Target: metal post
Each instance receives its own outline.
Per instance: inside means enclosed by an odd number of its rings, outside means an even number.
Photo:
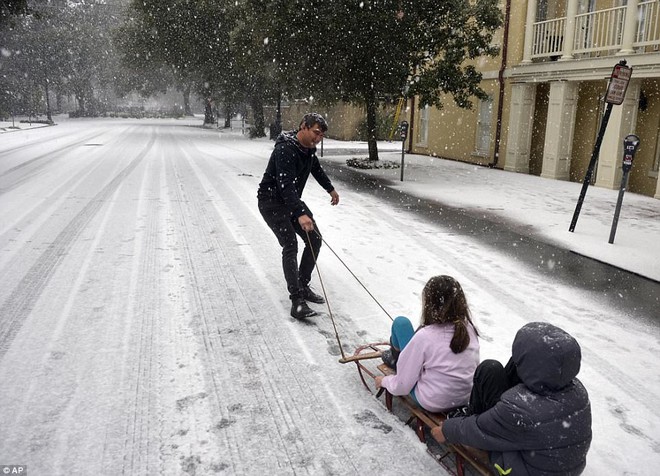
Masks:
[[[614,242],[615,235],[624,194],[628,179],[628,176],[631,169],[635,153],[640,143],[639,137],[633,134],[630,134],[624,138],[624,152],[622,164],[623,173],[612,225],[609,240],[610,245]]]
[[[617,201],[615,212],[609,238],[609,244],[613,244],[618,224],[618,221],[623,199],[624,194],[627,183],[628,176],[628,172],[624,172],[622,179]]]
[[[574,213],[569,229],[570,232],[573,232],[575,228],[587,190],[589,183],[590,183],[595,165],[598,158],[603,138],[611,113],[613,104],[608,104],[604,115],[602,119],[601,124],[596,141],[584,180],[582,187]]]
[[[401,163],[401,173],[400,180],[403,181],[404,179],[404,166],[405,146],[405,142],[408,135],[409,123],[405,120],[400,123],[399,127],[400,133],[400,137],[402,142]]]
[[[401,163],[401,168],[400,181],[404,182],[404,166],[405,146],[405,140],[406,139],[402,140]]]

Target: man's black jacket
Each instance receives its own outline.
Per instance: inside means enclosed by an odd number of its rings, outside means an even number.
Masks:
[[[295,131],[281,133],[277,138],[274,149],[258,189],[257,197],[261,204],[267,203],[285,205],[295,218],[304,215],[313,216],[311,211],[301,199],[302,193],[310,173],[323,188],[329,193],[335,188],[323,170],[316,155],[316,148],[308,149],[303,147],[297,139]]]

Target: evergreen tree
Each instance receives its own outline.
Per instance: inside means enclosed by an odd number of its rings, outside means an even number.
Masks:
[[[69,5],[65,2],[44,2],[31,2],[30,8],[13,17],[9,25],[2,28],[3,90],[11,92],[4,95],[11,109],[20,108],[27,113],[44,111],[51,121],[50,91],[60,95],[74,95],[78,102],[80,112],[85,114],[91,102],[95,113],[99,105],[93,92],[108,85],[113,79],[112,69],[114,54],[107,33],[113,21],[102,4],[82,4]]]
[[[172,73],[165,78],[173,78],[178,87],[186,96],[193,90],[206,99],[217,100],[219,93],[227,83],[226,79],[229,62],[229,35],[232,28],[228,21],[227,9],[222,1],[186,0],[134,0],[131,5],[131,20],[121,30],[116,37],[126,65],[134,71],[143,75],[144,81],[142,87],[145,92],[158,86],[153,74],[148,74],[148,70],[157,71],[164,67]]]
[[[376,112],[380,101],[397,97],[419,95],[419,106],[432,105],[442,107],[442,94],[451,94],[459,107],[471,108],[470,97],[486,97],[480,86],[481,75],[469,61],[483,55],[494,55],[498,50],[490,44],[494,33],[503,19],[496,0],[329,0],[312,4],[298,0],[272,0],[266,14],[271,17],[273,36],[271,46],[282,74],[288,77],[289,83],[298,78],[298,85],[305,85],[312,96],[329,101],[344,100],[366,107],[370,159],[377,160],[376,133]]]

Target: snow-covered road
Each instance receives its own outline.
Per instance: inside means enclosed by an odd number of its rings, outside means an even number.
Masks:
[[[353,367],[337,364],[341,352],[328,313],[305,324],[288,317],[289,304],[280,266],[279,247],[256,209],[256,189],[273,143],[205,129],[180,121],[79,121],[1,136],[0,149],[0,464],[26,464],[30,475],[73,474],[437,474],[439,468],[416,437],[364,390]],[[594,416],[594,442],[589,455],[588,474],[651,474],[660,464],[660,388],[658,328],[606,307],[589,295],[567,287],[480,246],[477,242],[349,189],[338,176],[333,176],[342,204],[331,208],[328,195],[310,179],[304,193],[326,241],[392,315],[419,316],[419,294],[425,281],[434,274],[452,274],[463,283],[482,337],[482,358],[507,359],[515,331],[529,320],[548,320],[570,331],[582,344],[584,361],[580,376],[591,394]],[[387,338],[390,320],[325,246],[318,263],[345,352],[350,353],[360,343]]]

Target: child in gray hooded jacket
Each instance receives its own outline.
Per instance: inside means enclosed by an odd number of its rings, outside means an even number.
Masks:
[[[592,439],[590,402],[586,389],[576,377],[580,369],[581,351],[579,344],[570,334],[549,323],[533,322],[522,327],[516,335],[512,348],[512,360],[520,382],[504,392],[492,407],[478,414],[446,420],[443,425],[432,429],[432,435],[440,442],[458,443],[488,451],[490,461],[499,474],[509,474],[513,476],[534,475],[580,475],[586,466],[586,456]],[[502,377],[506,378],[506,372],[499,372]]]

